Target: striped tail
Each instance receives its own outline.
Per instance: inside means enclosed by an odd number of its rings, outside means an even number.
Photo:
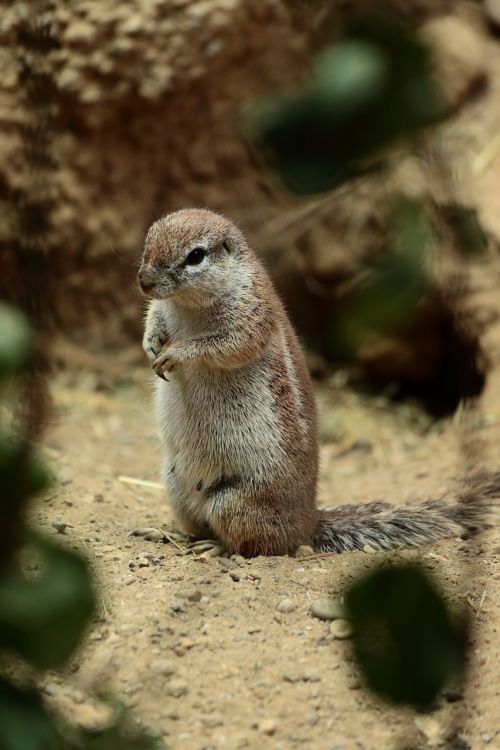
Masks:
[[[396,548],[418,546],[451,537],[466,537],[489,526],[500,510],[500,472],[491,473],[479,472],[464,481],[454,504],[441,500],[429,500],[410,507],[392,507],[388,504],[377,502],[359,505],[345,505],[334,508],[318,509],[319,516],[314,539],[314,547],[324,552],[343,552],[363,549],[366,545],[375,550],[388,550]]]

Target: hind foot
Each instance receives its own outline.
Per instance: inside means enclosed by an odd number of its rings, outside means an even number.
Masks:
[[[197,540],[188,544],[186,549],[181,554],[185,555],[190,554],[201,556],[202,555],[206,557],[221,557],[228,556],[224,549],[217,540],[208,540]]]
[[[191,537],[185,534],[177,532],[169,532],[157,527],[149,527],[147,528],[131,530],[128,536],[140,537],[147,541],[160,541],[166,543],[172,543],[176,546],[180,547],[181,544],[188,544]]]

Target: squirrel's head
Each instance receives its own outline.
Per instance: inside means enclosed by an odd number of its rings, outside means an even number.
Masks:
[[[170,214],[155,222],[148,231],[138,276],[138,283],[144,294],[155,299],[163,299],[176,295],[203,305],[223,293],[234,277],[234,272],[246,248],[246,243],[241,233],[233,223],[224,217],[205,209],[185,209]]]

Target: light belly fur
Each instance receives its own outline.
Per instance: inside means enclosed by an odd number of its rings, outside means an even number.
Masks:
[[[266,374],[266,356],[258,361],[236,370],[216,370],[200,364],[186,365],[180,370],[169,374],[169,383],[159,380],[156,386],[156,411],[166,454],[165,477],[172,502],[202,519],[202,507],[206,497],[199,490],[224,477],[269,481],[283,464],[282,441],[273,398]]]

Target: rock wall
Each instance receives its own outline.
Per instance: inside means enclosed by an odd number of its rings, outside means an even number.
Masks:
[[[134,277],[145,231],[152,220],[166,212],[185,205],[204,205],[228,212],[239,219],[268,217],[284,201],[244,144],[238,128],[237,113],[241,102],[296,75],[307,53],[307,39],[282,0],[200,0],[192,3],[185,0],[84,0],[78,3],[38,3],[38,18],[33,19],[33,3],[14,3],[3,11],[0,34],[3,77],[0,83],[0,115],[4,124],[0,140],[0,197],[6,202],[31,189],[32,174],[22,166],[26,156],[26,127],[35,128],[26,104],[26,90],[21,95],[24,61],[33,51],[22,42],[25,31],[46,24],[55,46],[44,56],[43,67],[49,84],[54,83],[50,132],[51,169],[42,174],[52,198],[50,250],[52,275],[58,280],[54,303],[57,321],[77,338],[92,319],[95,344],[117,336],[125,329],[141,325]],[[15,243],[16,221],[5,220],[0,228],[4,245],[4,296],[16,296],[16,286],[23,283],[22,257]]]

